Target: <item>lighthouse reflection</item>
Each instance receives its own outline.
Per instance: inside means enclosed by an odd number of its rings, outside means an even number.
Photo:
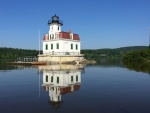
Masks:
[[[71,93],[80,89],[81,81],[81,72],[83,72],[84,68],[84,66],[82,65],[49,65],[47,66],[40,66],[38,69],[43,71],[43,81],[42,85],[44,88],[44,90],[49,92],[49,96],[50,98],[49,103],[51,103],[54,109],[55,108],[59,108],[61,103],[63,102],[62,97],[63,95],[67,93]]]

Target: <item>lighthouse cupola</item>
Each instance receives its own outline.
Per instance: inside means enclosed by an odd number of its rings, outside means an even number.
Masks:
[[[57,24],[62,26],[63,24],[63,23],[61,20],[60,21],[58,16],[56,16],[56,13],[55,15],[51,17],[52,19],[48,21],[48,24],[49,26],[53,24]]]
[[[54,35],[56,35],[56,33],[61,32],[61,27],[63,24],[63,23],[60,19],[59,21],[59,17],[55,14],[55,15],[51,17],[51,20],[48,20],[48,24],[50,27],[49,32],[49,36]]]

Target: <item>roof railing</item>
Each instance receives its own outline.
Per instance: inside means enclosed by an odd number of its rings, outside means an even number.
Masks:
[[[63,25],[63,21],[61,20],[56,20],[50,19],[52,20],[48,20],[48,25],[54,23],[60,24]]]

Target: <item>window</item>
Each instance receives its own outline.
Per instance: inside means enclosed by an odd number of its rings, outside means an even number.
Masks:
[[[48,76],[46,74],[46,82],[48,82]]]
[[[46,43],[46,50],[48,50],[48,45]]]
[[[59,34],[57,34],[57,38],[59,38]]]
[[[71,39],[73,39],[72,35],[73,36],[71,33],[70,38]]]
[[[54,87],[52,87],[53,92],[54,91]]]
[[[57,83],[59,83],[59,77],[57,77]]]
[[[78,81],[78,75],[76,75],[76,81]]]
[[[71,44],[71,49],[73,49],[73,44]]]
[[[53,50],[53,44],[51,44],[51,50]]]
[[[73,82],[73,76],[71,76],[71,82]]]
[[[51,39],[54,39],[54,34],[51,34]]]
[[[57,91],[57,86],[56,88],[56,93]]]
[[[59,49],[59,43],[57,43],[56,47],[57,45],[57,49]]]
[[[59,31],[59,26],[58,29]]]
[[[78,45],[76,43],[76,50],[78,50]]]
[[[51,82],[53,82],[53,76],[51,76]]]

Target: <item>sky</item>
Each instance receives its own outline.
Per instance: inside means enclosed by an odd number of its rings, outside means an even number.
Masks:
[[[62,30],[67,32],[69,28],[72,31],[70,32],[79,34],[81,41],[81,49],[93,49],[112,48],[116,48],[130,46],[148,46],[149,44],[150,17],[150,0],[0,0],[0,47],[6,47],[28,49],[34,49],[38,50],[38,40],[40,36],[41,48],[42,48],[42,39],[44,35],[49,32],[49,27],[47,23],[51,18],[55,14],[59,16],[60,20],[63,20]],[[40,30],[40,34],[39,36],[39,32]]]

